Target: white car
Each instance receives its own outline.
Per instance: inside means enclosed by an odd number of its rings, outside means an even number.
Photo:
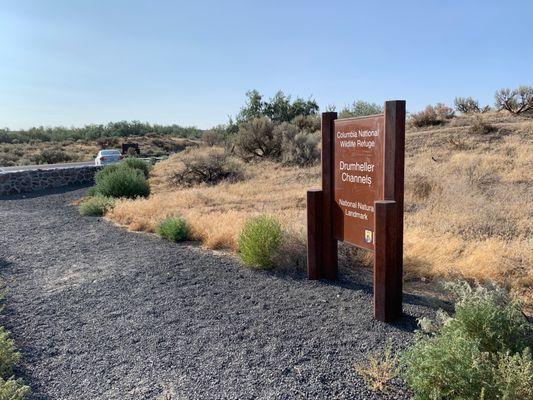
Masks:
[[[100,150],[98,154],[95,159],[95,166],[101,166],[108,165],[116,163],[122,160],[123,156],[120,150],[114,149],[108,149],[104,150]]]

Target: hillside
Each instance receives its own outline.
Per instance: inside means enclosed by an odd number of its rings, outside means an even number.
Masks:
[[[463,277],[481,281],[494,280],[509,287],[524,298],[529,304],[533,304],[533,243],[531,239],[533,228],[533,188],[531,184],[533,167],[533,120],[500,113],[487,113],[478,117],[466,116],[456,117],[445,125],[429,128],[409,128],[406,135],[405,279],[409,281],[431,278]],[[152,232],[159,221],[168,216],[180,215],[186,219],[191,228],[193,236],[209,248],[237,250],[236,239],[246,219],[253,215],[265,213],[274,215],[283,225],[287,233],[284,244],[286,259],[278,262],[291,266],[305,264],[305,194],[307,189],[319,187],[319,166],[305,168],[284,166],[270,162],[246,164],[246,180],[239,182],[179,189],[169,179],[180,163],[178,155],[155,166],[151,175],[152,195],[147,199],[123,200],[107,215],[109,219],[132,230]],[[345,263],[354,266],[371,266],[371,254],[342,245]]]

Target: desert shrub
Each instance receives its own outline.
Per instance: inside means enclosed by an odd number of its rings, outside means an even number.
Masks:
[[[237,181],[243,179],[244,175],[242,165],[236,159],[220,148],[194,148],[186,151],[180,154],[181,167],[171,175],[171,182],[183,186],[190,186],[202,183],[211,184],[216,184],[222,181]]]
[[[125,159],[124,159],[120,165],[135,169],[142,171],[145,177],[147,178],[149,174],[150,169],[150,165],[144,161],[140,159],[133,157],[129,157]]]
[[[202,135],[202,141],[209,146],[221,145],[224,141],[224,137],[222,134],[215,130],[211,130],[204,132]]]
[[[251,267],[258,268],[271,268],[282,241],[283,234],[281,226],[275,218],[263,215],[249,219],[245,224],[239,236],[238,241],[239,254],[244,264]]]
[[[498,90],[495,95],[495,104],[496,108],[501,110],[504,109],[514,114],[519,114],[528,112],[533,110],[533,87],[529,86],[521,86],[513,90],[507,88]]]
[[[299,130],[309,132],[313,132],[320,131],[321,127],[321,121],[319,116],[313,115],[306,116],[304,115],[299,115],[290,122],[294,125],[297,126]]]
[[[90,216],[102,216],[109,210],[113,207],[115,203],[115,199],[107,197],[96,195],[97,196],[90,197],[81,203],[79,207],[79,211],[81,215]]]
[[[417,199],[422,200],[427,199],[433,191],[435,184],[430,177],[423,175],[416,175],[408,181],[407,187],[413,194]]]
[[[346,106],[341,110],[339,114],[339,118],[360,117],[370,115],[374,115],[383,113],[383,106],[377,104],[359,100],[348,106]]]
[[[418,127],[432,126],[439,125],[443,124],[454,116],[454,113],[452,109],[441,103],[438,103],[434,106],[428,105],[424,110],[417,113],[411,114],[410,121],[413,126]]]
[[[454,98],[454,105],[456,110],[464,114],[478,113],[482,113],[486,112],[490,110],[490,106],[480,107],[478,101],[471,97],[465,97],[467,98],[459,97]]]
[[[533,365],[530,349],[533,331],[532,327],[521,312],[520,304],[503,289],[493,285],[472,287],[464,282],[446,285],[455,298],[455,314],[452,318],[440,311],[435,322],[424,318],[420,322],[421,326],[428,334],[420,332],[416,335],[414,345],[402,355],[402,363],[404,367],[404,378],[413,391],[416,399],[487,399],[485,400],[531,398],[533,383]],[[521,393],[517,398],[513,395],[517,393]]]
[[[255,158],[264,159],[279,159],[281,152],[281,137],[278,131],[274,129],[275,125],[269,118],[261,117],[244,122],[239,125],[239,129],[234,138],[234,144],[236,153],[245,160],[249,161]]]
[[[96,187],[95,191],[99,194],[105,197],[112,197],[116,198],[125,197],[129,198],[142,197],[147,197],[150,192],[149,184],[141,170],[131,168],[118,164],[106,167],[97,173],[95,177]]]
[[[68,154],[61,150],[45,149],[36,155],[31,157],[32,162],[36,164],[52,164],[59,163],[68,162],[72,161],[74,157]]]
[[[469,131],[471,134],[480,135],[484,135],[492,133],[496,131],[497,131],[497,127],[489,123],[484,121],[480,118],[475,118],[472,125],[470,126]]]
[[[164,220],[158,225],[156,229],[156,233],[160,236],[168,240],[176,242],[184,241],[188,238],[189,232],[186,222],[181,218],[176,217],[172,218],[168,218]]]
[[[30,388],[24,384],[22,380],[18,379],[10,378],[6,380],[0,377],[0,400],[25,400],[30,392]]]
[[[320,136],[318,134],[302,131],[295,125],[288,123],[282,123],[274,128],[274,135],[281,137],[281,160],[284,164],[291,165],[298,165],[303,166],[312,164],[316,162],[320,159],[320,152],[318,148],[318,144],[320,140]]]
[[[20,355],[14,348],[14,341],[9,337],[9,333],[4,328],[0,326],[0,377],[6,377],[11,376],[14,365],[19,361]]]

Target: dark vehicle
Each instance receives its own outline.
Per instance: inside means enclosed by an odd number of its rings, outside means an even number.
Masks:
[[[140,156],[140,151],[138,143],[122,143],[121,148],[122,154],[125,155],[133,155]]]

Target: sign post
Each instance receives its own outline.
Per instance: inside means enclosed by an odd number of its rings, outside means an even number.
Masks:
[[[405,101],[386,101],[384,114],[357,118],[337,119],[337,114],[332,112],[322,113],[322,191],[308,191],[308,279],[336,279],[338,270],[337,241],[340,240],[374,252],[374,301],[375,317],[379,320],[388,322],[400,317],[402,312],[403,231],[404,154],[405,150]]]

